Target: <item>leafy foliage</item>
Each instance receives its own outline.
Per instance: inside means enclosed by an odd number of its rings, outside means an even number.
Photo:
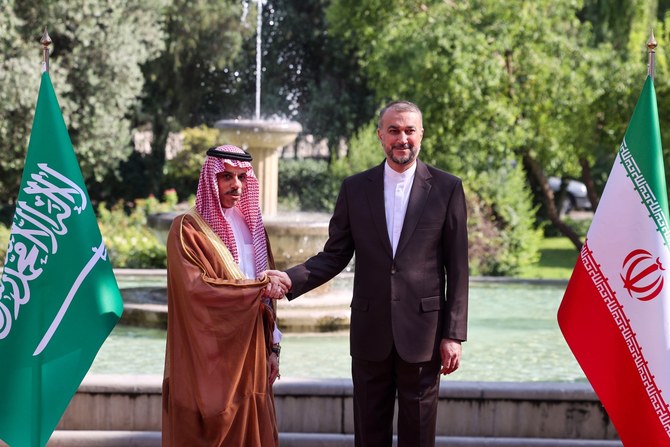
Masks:
[[[508,165],[526,151],[561,147],[557,141],[568,125],[557,122],[552,114],[561,113],[559,91],[564,85],[548,78],[555,76],[563,57],[570,41],[553,36],[564,36],[574,26],[574,10],[546,1],[512,4],[486,0],[465,2],[420,2],[396,0],[376,9],[373,1],[362,3],[343,0],[333,2],[330,12],[334,30],[354,49],[361,67],[381,103],[396,99],[407,99],[419,104],[423,112],[425,130],[421,159],[463,177],[470,192],[470,202],[475,223],[473,240],[486,240],[495,254],[479,248],[475,269],[491,274],[510,274],[516,269],[515,264],[532,262],[537,259],[537,240],[539,233],[535,227],[531,197],[525,184],[525,175],[521,167],[509,171]],[[545,37],[545,46],[529,48]],[[516,66],[521,63],[534,65],[532,70]],[[561,73],[572,73],[572,68],[566,66]],[[570,11],[573,19],[564,21]],[[558,28],[555,34],[548,25]],[[554,152],[550,160],[560,157]]]
[[[514,276],[526,267],[535,263],[539,260],[539,248],[543,234],[541,228],[535,228],[535,209],[531,205],[531,194],[525,182],[525,173],[520,163],[516,163],[511,166],[480,173],[477,180],[477,184],[480,200],[486,204],[486,214],[480,215],[497,229],[496,236],[490,241],[496,249],[493,255],[489,254],[483,257],[474,256],[475,263],[486,263],[486,268],[479,267],[483,274],[492,275]],[[470,245],[474,246],[476,240],[486,240],[486,234],[470,234]],[[471,214],[470,219],[478,223],[479,219]],[[477,209],[471,212],[478,213]]]
[[[326,162],[280,162],[282,200],[310,209],[331,210],[342,178],[382,161],[374,130],[374,110],[390,99],[406,98],[422,106],[426,131],[421,159],[463,177],[466,184],[473,236],[489,243],[495,254],[481,250],[487,263],[476,270],[509,273],[511,264],[533,258],[532,240],[538,230],[529,217],[543,198],[541,172],[568,178],[582,178],[594,192],[602,190],[643,81],[647,34],[652,27],[660,43],[656,53],[656,85],[663,140],[670,136],[669,71],[670,0],[540,0],[523,2],[415,0],[266,0],[263,19],[262,114],[288,117],[301,122],[306,133],[328,138],[332,149],[346,139],[350,150],[347,157]],[[39,83],[39,37],[47,16],[52,39],[51,74],[93,200],[130,200],[173,187],[182,199],[194,192],[201,161],[201,148],[217,143],[214,131],[201,126],[222,117],[250,116],[255,85],[255,3],[235,0],[132,0],[125,2],[79,0],[75,6],[67,2],[12,0],[0,2],[0,177],[0,203],[12,205],[17,191]],[[151,154],[130,153],[132,127],[154,130]],[[169,132],[185,129],[185,151],[167,163],[163,149]],[[520,172],[509,164],[521,160],[536,199],[530,200]],[[546,200],[537,212],[544,223],[548,207]]]
[[[44,22],[56,24],[48,31],[54,43],[50,61],[51,77],[58,95],[63,115],[91,196],[110,194],[104,187],[97,185],[108,172],[116,169],[120,161],[128,157],[131,150],[131,124],[127,116],[134,107],[145,82],[139,66],[156,55],[162,44],[162,31],[156,25],[160,3],[156,0],[132,0],[125,2],[109,2],[101,0],[81,0],[75,7],[65,2],[14,0],[5,7],[12,10],[18,20],[10,22],[10,34],[18,41],[16,50],[5,63],[20,69],[2,70],[4,76],[14,79],[16,90],[32,97],[33,105],[19,101],[20,110],[13,110],[17,103],[0,103],[0,115],[16,115],[12,119],[17,137],[0,140],[2,166],[10,166],[2,176],[1,201],[11,202],[18,189],[14,189],[20,179],[22,164],[17,162],[27,146],[26,136],[32,117],[27,111],[33,107],[39,83],[39,40]],[[35,62],[26,65],[26,56]],[[29,69],[31,64],[33,68],[31,75]]]
[[[98,206],[97,211],[98,224],[112,264],[116,268],[165,268],[167,259],[165,245],[147,225],[147,216],[153,213],[170,211],[174,210],[177,203],[176,193],[171,190],[167,190],[162,202],[153,197],[125,204],[120,202],[109,208],[103,203]],[[0,223],[0,265],[3,265],[9,241],[10,229]]]
[[[126,212],[123,203],[119,202],[109,209],[102,204],[97,208],[99,226],[112,264],[115,268],[165,268],[167,264],[166,250],[165,245],[147,226],[147,215],[160,210],[160,204],[154,197],[135,203],[130,213]]]
[[[350,175],[372,167],[380,163],[384,160],[384,153],[377,135],[377,120],[372,120],[367,125],[360,128],[351,138],[349,142],[348,152],[346,157],[336,159],[331,162],[331,174],[339,181]]]
[[[20,177],[23,166],[39,84],[39,51],[38,41],[31,46],[20,37],[19,28],[24,24],[16,15],[10,2],[0,2],[0,52],[3,56],[0,60],[0,203],[11,203],[15,200],[20,183]]]
[[[376,133],[376,123],[372,122],[360,129],[351,139],[346,157],[332,159],[330,163],[324,160],[284,160],[280,161],[279,185],[280,195],[283,207],[296,208],[305,211],[317,211],[332,212],[342,180],[346,177],[378,164],[384,159]]]
[[[329,167],[327,161],[323,160],[308,159],[302,160],[297,159],[293,160],[282,160],[279,164],[279,199],[281,208],[305,211],[322,211],[329,212],[333,210],[336,197],[339,187],[339,183],[329,175]]]
[[[329,31],[327,11],[330,0],[268,0],[264,6],[263,44],[262,111],[265,116],[284,116],[301,123],[305,133],[314,135],[317,139],[328,138],[333,154],[341,138],[349,138],[360,126],[365,124],[374,110],[373,94],[367,87],[366,78],[357,71],[357,61],[343,46],[341,40]]]
[[[203,125],[198,127],[185,129],[182,133],[184,137],[182,150],[171,160],[167,160],[164,169],[165,174],[164,183],[165,186],[176,190],[177,195],[181,198],[186,198],[196,193],[200,172],[205,156],[206,150],[211,147],[220,144],[218,130]]]

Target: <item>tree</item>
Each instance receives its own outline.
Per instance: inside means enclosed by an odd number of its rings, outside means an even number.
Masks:
[[[525,3],[519,8],[496,11],[511,19],[494,37],[500,52],[505,54],[505,73],[508,90],[505,96],[506,108],[515,111],[513,151],[522,159],[531,184],[535,187],[550,223],[580,248],[582,243],[578,234],[562,220],[545,174],[550,172],[563,178],[577,177],[579,170],[579,153],[591,149],[599,117],[594,111],[602,96],[610,91],[611,79],[608,74],[616,71],[618,65],[608,46],[592,45],[590,28],[577,20],[578,2],[557,4],[539,1]]]
[[[333,31],[352,47],[380,103],[392,98],[405,97],[422,105],[427,126],[423,152],[424,159],[463,175],[476,190],[482,188],[477,182],[478,173],[496,171],[517,160],[524,164],[529,180],[548,220],[579,247],[582,243],[577,234],[562,220],[545,176],[547,172],[567,178],[579,177],[598,162],[613,156],[622,133],[618,131],[627,121],[631,85],[630,69],[611,45],[594,39],[590,22],[579,20],[579,14],[585,15],[581,1],[558,2],[539,0],[531,2],[499,2],[488,0],[457,2],[394,0],[381,9],[381,0],[359,3],[352,0],[338,0],[331,7]],[[631,16],[648,12],[647,3],[637,2],[631,8]],[[631,35],[640,27],[633,22],[625,31]]]
[[[3,56],[0,60],[0,203],[11,205],[15,201],[20,183],[20,177],[23,166],[39,84],[39,45],[36,40],[32,46],[22,40],[18,30],[22,23],[15,13],[10,3],[3,1],[0,5],[0,52]]]
[[[381,104],[393,99],[408,99],[420,105],[423,111],[425,131],[421,158],[427,162],[449,170],[464,178],[469,189],[486,199],[493,208],[496,225],[508,230],[502,238],[505,266],[495,267],[497,273],[511,273],[510,266],[521,266],[524,258],[533,259],[537,252],[538,233],[533,226],[533,211],[524,182],[507,182],[505,188],[496,192],[488,188],[494,183],[480,180],[484,173],[501,177],[503,173],[510,173],[510,180],[516,171],[514,167],[521,155],[516,149],[520,138],[529,136],[524,122],[519,119],[520,107],[509,100],[510,87],[505,49],[496,38],[508,30],[498,29],[508,17],[494,17],[492,11],[502,13],[496,2],[419,2],[397,0],[382,8],[376,8],[374,0],[363,5],[344,0],[332,4],[333,30],[353,47],[361,67]],[[350,27],[361,30],[360,35],[351,34]]]
[[[51,57],[51,76],[58,95],[63,114],[85,178],[92,197],[109,194],[110,190],[96,186],[109,172],[115,170],[131,151],[131,124],[127,114],[136,104],[144,82],[140,65],[155,55],[161,44],[161,31],[154,26],[158,18],[158,2],[151,0],[130,0],[126,2],[109,2],[101,0],[82,0],[75,6],[63,2],[15,0],[9,4],[18,20],[13,27],[22,51],[34,50],[27,53],[33,61],[34,75],[26,77],[26,54],[10,53],[10,64],[22,67],[4,75],[21,82],[21,89],[33,95],[38,91],[39,69],[39,39],[46,24],[55,24],[48,30],[53,42]],[[15,186],[20,178],[22,164],[16,163],[17,155],[25,152],[27,144],[26,136],[32,113],[25,113],[26,107],[19,100],[20,112],[15,121],[16,137],[0,142],[3,147],[0,157],[10,168],[2,177],[3,184]],[[2,200],[10,203],[17,191],[4,190]],[[16,103],[3,103],[0,107],[5,113],[11,113]],[[32,86],[28,85],[21,77],[32,80]]]
[[[643,57],[645,53],[645,44],[655,21],[654,14],[657,8],[656,0],[585,0],[583,7],[578,13],[579,20],[593,28],[591,45],[607,47],[609,56],[600,61],[600,66],[586,79],[591,90],[601,90],[599,97],[592,104],[587,113],[595,118],[594,125],[589,132],[583,132],[584,140],[576,146],[582,178],[587,187],[589,198],[595,211],[598,204],[600,195],[639,93],[640,80],[644,75]]]

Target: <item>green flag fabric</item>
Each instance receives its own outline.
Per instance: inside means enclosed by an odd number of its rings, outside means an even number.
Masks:
[[[123,304],[82,176],[49,75],[46,71],[42,76],[34,120],[0,285],[0,385],[3,391],[0,400],[0,438],[11,447],[38,447],[46,444],[92,363],[99,349],[121,316]]]

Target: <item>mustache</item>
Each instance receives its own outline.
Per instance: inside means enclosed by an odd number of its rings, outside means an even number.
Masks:
[[[230,189],[232,190],[225,191],[224,194],[227,195],[241,196],[241,191],[238,189]]]
[[[411,150],[413,146],[412,146],[409,144],[396,144],[391,146],[392,149],[402,149]]]

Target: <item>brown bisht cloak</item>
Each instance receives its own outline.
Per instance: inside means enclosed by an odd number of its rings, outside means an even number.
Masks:
[[[245,279],[229,251],[194,209],[187,214],[177,217],[170,228],[167,245],[168,263],[168,322],[165,371],[163,385],[162,447],[206,447],[219,446],[270,447],[279,445],[272,389],[268,382],[267,360],[274,322],[271,309],[261,301],[262,292],[268,281]]]

